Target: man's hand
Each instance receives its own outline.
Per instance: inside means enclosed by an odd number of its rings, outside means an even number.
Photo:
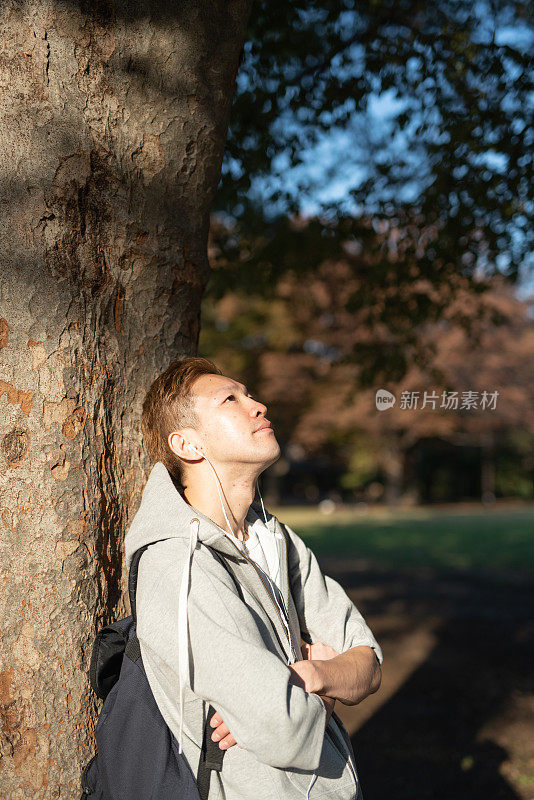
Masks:
[[[288,665],[291,672],[290,682],[304,689],[306,692],[319,694],[323,692],[323,689],[317,666],[319,661],[305,660],[301,660]]]
[[[301,650],[303,657],[303,661],[295,662],[294,664],[288,665],[293,673],[291,681],[305,689],[305,691],[316,693],[320,696],[326,707],[327,714],[325,724],[328,725],[329,720],[335,705],[335,698],[321,692],[320,690],[321,686],[318,676],[316,663],[311,663],[321,660],[327,660],[335,657],[339,655],[338,651],[331,647],[321,642],[316,642],[309,644],[301,640]]]
[[[349,649],[333,658],[307,662],[315,667],[315,674],[314,678],[319,687],[317,693],[334,697],[346,705],[355,705],[379,689],[381,681],[381,667],[374,651],[370,646],[360,645]]]
[[[339,652],[332,647],[324,644],[321,642],[316,642],[309,644],[301,640],[301,650],[304,660],[326,660],[339,655]]]
[[[218,742],[220,749],[227,749],[237,743],[218,712],[216,712],[212,717],[209,724],[216,729],[212,732],[211,739]],[[236,745],[241,749],[242,749],[240,745]]]
[[[290,678],[290,682],[302,688],[309,693],[315,693],[319,695],[325,704],[327,713],[325,722],[325,726],[327,725],[335,705],[335,698],[322,693],[320,680],[317,668],[317,661],[301,660],[287,666],[293,672]]]

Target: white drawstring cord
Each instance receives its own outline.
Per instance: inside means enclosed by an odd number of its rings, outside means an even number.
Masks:
[[[312,777],[312,779],[308,787],[307,793],[306,795],[306,799],[309,800],[310,791],[317,777],[317,775],[315,772]]]
[[[190,533],[188,558],[183,571],[180,588],[178,616],[178,653],[180,709],[180,721],[178,741],[178,751],[182,753],[183,706],[184,689],[186,684],[190,687],[189,663],[189,640],[188,629],[187,600],[190,578],[190,570],[192,554],[196,546],[198,539],[199,521],[197,517],[190,521]],[[194,534],[194,525],[195,521],[198,525]]]

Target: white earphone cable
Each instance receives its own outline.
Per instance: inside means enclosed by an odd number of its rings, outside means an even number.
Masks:
[[[220,500],[222,510],[224,515],[230,532],[233,537],[235,536],[232,530],[223,502],[221,491],[219,485],[219,480],[215,470],[212,465],[209,459],[205,454],[200,452],[194,445],[190,444],[189,447],[199,454],[203,456],[207,461],[214,474],[217,488]]]
[[[232,537],[236,538],[232,531],[230,523],[224,507],[223,500],[219,484],[219,480],[215,470],[210,461],[205,454],[201,452],[190,443],[189,447],[200,455],[202,455],[207,461],[214,474],[222,510]],[[268,528],[266,513],[259,485],[259,478],[256,482],[263,512],[265,523]],[[284,620],[284,625],[287,631],[288,638],[290,642],[293,653],[296,659],[296,655],[294,651],[288,622]],[[291,663],[290,659],[287,663]]]
[[[263,501],[259,484],[259,479],[257,479],[257,485],[258,491],[260,498],[261,503],[264,517],[265,523],[267,526],[267,521],[265,509]]]
[[[224,515],[230,532],[233,537],[235,535],[232,530],[224,505],[217,474],[208,457],[197,449],[194,445],[190,444],[187,446],[206,459],[215,477],[218,492],[222,510]],[[267,520],[266,513],[260,488],[258,479],[256,482],[263,512],[265,523],[267,526]]]

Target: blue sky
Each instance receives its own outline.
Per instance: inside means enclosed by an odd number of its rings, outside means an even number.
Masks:
[[[301,214],[312,216],[322,213],[330,204],[338,206],[343,212],[357,214],[362,212],[349,192],[368,176],[369,152],[384,153],[390,161],[398,154],[399,162],[405,161],[408,167],[403,172],[405,179],[397,190],[398,200],[409,201],[416,198],[425,182],[426,171],[424,154],[417,149],[409,130],[395,133],[393,122],[397,114],[410,104],[410,98],[400,100],[392,89],[383,93],[370,95],[366,113],[354,113],[348,122],[339,127],[334,122],[328,131],[320,134],[316,143],[303,148],[300,154],[302,163],[290,169],[288,154],[282,151],[273,159],[271,175],[255,181],[252,193],[265,206],[265,198],[280,188],[296,198]],[[508,44],[524,51],[531,49],[534,42],[534,32],[525,27],[502,25],[495,33],[498,44]],[[534,256],[526,261],[518,290],[521,296],[534,292]],[[506,171],[506,157],[494,151],[489,151],[479,156],[491,169],[501,172]],[[298,121],[289,115],[278,119],[277,124],[281,129],[304,130]],[[489,27],[484,28],[484,17],[482,13],[481,40],[493,33]],[[498,268],[506,270],[506,255],[498,259]],[[357,64],[359,58],[358,45],[354,45],[353,64]],[[366,211],[372,211],[372,201],[366,204]],[[534,93],[531,101],[534,107]]]

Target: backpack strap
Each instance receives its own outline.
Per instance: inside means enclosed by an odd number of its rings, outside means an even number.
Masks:
[[[136,616],[136,590],[137,586],[139,562],[142,555],[149,546],[155,542],[150,542],[141,547],[134,552],[130,565],[128,584],[129,596],[132,616],[135,626],[137,621]],[[160,542],[164,540],[156,540]]]
[[[211,770],[221,771],[223,759],[226,751],[221,749],[218,743],[210,739],[214,729],[209,723],[212,716],[216,713],[216,709],[210,704],[207,712],[206,721],[204,726],[203,739],[197,775],[197,785],[201,800],[207,800],[209,792]]]
[[[221,771],[225,751],[218,746],[218,742],[214,742],[211,738],[213,729],[210,723],[212,716],[216,713],[216,709],[210,704],[206,716],[203,732],[203,739],[196,781],[201,800],[207,800],[209,791],[211,770]],[[131,610],[134,623],[136,627],[136,593],[139,562],[142,555],[149,546],[156,542],[151,542],[136,550],[131,560],[129,573],[128,586]],[[129,639],[124,652],[135,663],[141,656],[139,641],[136,635]],[[225,559],[220,559],[235,581],[233,574]]]
[[[148,543],[135,551],[132,558],[129,571],[128,588],[132,616],[135,628],[137,623],[136,612],[136,593],[138,574],[139,561],[144,552],[152,543]],[[140,644],[136,634],[128,640],[124,652],[131,661],[136,662],[141,658]]]

